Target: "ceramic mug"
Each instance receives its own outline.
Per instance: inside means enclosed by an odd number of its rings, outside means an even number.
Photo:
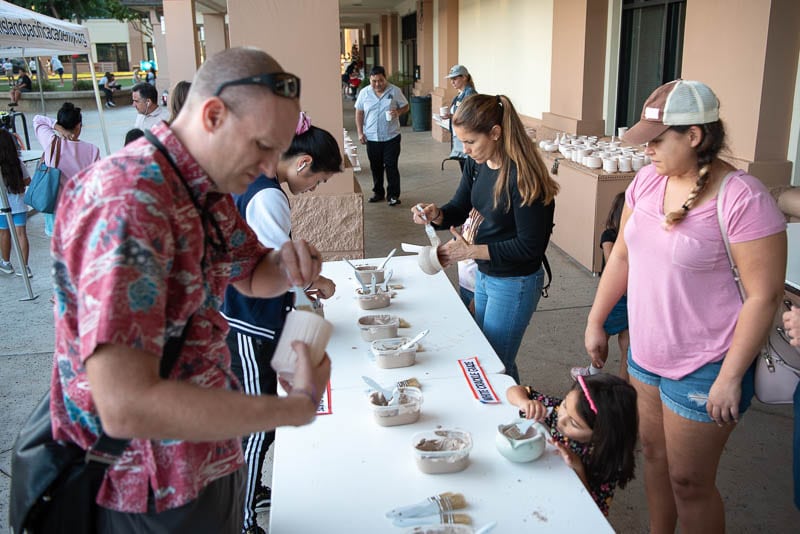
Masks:
[[[603,160],[598,156],[593,155],[591,156],[587,156],[584,160],[584,165],[590,168],[595,169],[601,168],[603,164]]]
[[[622,138],[628,130],[628,127],[619,127],[617,131],[618,132],[617,134],[619,138]]]
[[[644,165],[644,158],[640,156],[633,156],[631,160],[631,166],[633,171],[637,171],[641,169]]]
[[[275,350],[271,363],[272,368],[282,377],[290,381],[294,373],[297,357],[292,346],[294,339],[307,343],[312,365],[317,365],[323,358],[327,344],[333,331],[333,324],[313,312],[298,310],[293,310],[287,314],[283,330]]]
[[[618,169],[617,160],[609,158],[610,159],[603,159],[602,169],[606,172],[617,172]]]
[[[620,172],[631,172],[632,168],[632,162],[630,157],[624,156],[620,156],[618,159],[618,168]]]
[[[386,122],[387,121],[392,121],[393,119],[391,110],[387,110],[385,113]]]
[[[450,113],[449,109],[451,109],[447,106],[442,106],[440,109],[440,117],[443,118],[448,118]]]

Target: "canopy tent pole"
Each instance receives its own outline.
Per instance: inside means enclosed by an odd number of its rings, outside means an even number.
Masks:
[[[86,53],[91,74],[94,93],[95,98],[100,120],[101,130],[102,130],[106,156],[110,155],[110,150],[108,134],[104,116],[104,111],[99,92],[99,88],[93,63],[90,53]]]
[[[33,294],[30,280],[27,275],[28,268],[27,263],[23,259],[21,248],[16,233],[16,229],[13,222],[13,217],[9,203],[7,191],[1,169],[0,172],[0,212],[6,219],[12,243],[16,252],[18,263],[16,264],[22,267],[22,279],[25,285],[28,297],[19,299],[21,301],[31,301],[39,297]]]

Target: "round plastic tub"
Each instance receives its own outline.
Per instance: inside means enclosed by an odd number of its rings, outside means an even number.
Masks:
[[[472,438],[469,432],[453,429],[438,429],[415,434],[412,438],[412,445],[414,450],[417,467],[425,474],[439,474],[459,472],[465,469],[469,463],[469,454],[472,448]]]
[[[399,403],[391,405],[384,405],[385,400],[379,392],[370,393],[369,400],[375,421],[381,426],[396,426],[414,423],[419,419],[421,406],[423,402],[423,397],[420,389],[412,387],[401,387],[395,392],[395,396],[399,396]]]

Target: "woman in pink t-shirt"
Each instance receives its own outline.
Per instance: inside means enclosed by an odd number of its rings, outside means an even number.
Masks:
[[[753,361],[765,338],[782,297],[786,256],[785,220],[762,183],[718,158],[726,137],[719,116],[719,103],[712,90],[700,82],[677,80],[657,88],[645,103],[641,119],[623,138],[633,144],[644,144],[653,163],[641,169],[628,189],[618,238],[604,271],[587,324],[584,344],[593,361],[601,364],[609,346],[602,325],[616,301],[627,291],[629,312],[630,346],[627,360],[632,384],[637,389],[641,439],[644,453],[645,482],[652,534],[674,532],[677,521],[682,532],[724,532],[725,524],[723,502],[715,484],[716,471],[724,447],[740,415],[748,408],[753,395]],[[717,201],[721,206],[731,247],[747,296],[742,304],[726,253],[717,216]],[[732,174],[720,199],[717,194],[724,176]]]

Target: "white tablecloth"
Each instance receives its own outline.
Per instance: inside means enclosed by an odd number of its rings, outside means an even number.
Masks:
[[[374,422],[365,394],[366,388],[335,389],[332,393],[333,414],[318,417],[312,425],[299,428],[280,428],[277,433],[272,488],[270,534],[331,532],[364,533],[403,532],[384,517],[385,512],[398,506],[412,504],[445,491],[459,492],[465,496],[469,507],[457,512],[470,515],[476,527],[497,520],[496,534],[531,532],[595,533],[614,532],[572,469],[567,466],[550,444],[542,457],[531,463],[515,464],[502,457],[494,445],[497,426],[517,418],[517,409],[504,401],[498,405],[481,404],[473,398],[464,378],[425,379],[422,384],[424,399],[420,420],[414,424],[383,428]],[[415,464],[411,438],[415,433],[433,429],[440,425],[467,430],[472,434],[473,446],[468,467],[460,473],[430,475],[422,473]],[[498,394],[505,400],[505,390],[515,382],[505,375],[491,375],[490,380]]]
[[[419,379],[461,376],[456,360],[477,356],[487,374],[504,372],[504,366],[477,326],[443,271],[433,276],[426,275],[418,268],[415,256],[392,257],[387,267],[395,272],[390,284],[398,283],[404,286],[398,290],[389,307],[375,310],[362,310],[358,305],[356,289],[360,287],[355,277],[353,269],[344,262],[325,262],[322,273],[337,284],[336,294],[324,303],[325,318],[334,324],[334,332],[328,346],[328,352],[332,361],[332,388],[361,386],[361,375],[368,374],[380,382],[388,383],[413,376]],[[359,316],[386,314],[397,315],[409,323],[410,328],[400,329],[399,334],[410,337],[427,328],[431,332],[421,341],[424,351],[417,353],[417,363],[409,367],[393,369],[381,369],[376,366],[370,350],[370,343],[361,338],[357,323]],[[354,265],[378,265],[384,258],[353,261]]]

